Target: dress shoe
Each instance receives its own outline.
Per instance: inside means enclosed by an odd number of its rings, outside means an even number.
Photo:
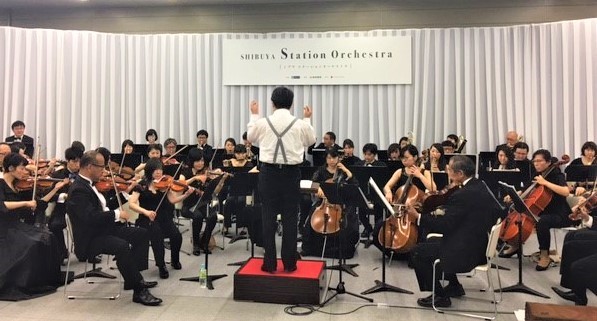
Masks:
[[[200,256],[200,247],[198,246],[194,246],[193,249],[192,254],[195,256]]]
[[[586,306],[588,302],[587,298],[586,297],[582,298],[577,295],[572,291],[565,291],[560,289],[556,287],[552,287],[552,289],[557,295],[566,300],[567,300],[571,301],[575,303],[575,305],[581,305]]]
[[[208,249],[203,249],[203,252],[206,254],[212,254],[212,251]]]
[[[134,292],[133,297],[133,302],[138,303],[149,306],[156,306],[163,302],[162,301],[162,300],[153,296],[146,288],[139,290]]]
[[[510,246],[509,248],[504,250],[500,252],[498,256],[502,258],[510,258],[518,253],[518,248],[516,247]]]
[[[157,268],[159,268],[159,276],[161,279],[165,279],[169,278],[169,273],[166,267],[167,266],[162,266]]]
[[[182,266],[180,262],[172,262],[171,265],[173,269],[177,270],[181,270],[182,268]]]
[[[152,288],[156,286],[157,286],[158,282],[156,281],[149,281],[141,280],[138,285],[139,288]],[[124,290],[128,290],[135,289],[135,286],[130,284],[125,283],[124,286]]]
[[[444,292],[447,297],[460,297],[465,295],[465,291],[461,284],[455,284],[451,283],[447,285],[449,286],[444,287]]]
[[[295,271],[297,270],[297,266],[295,264],[295,266],[287,268],[285,267],[284,271],[285,269],[285,273],[286,272],[290,273]]]
[[[444,308],[452,306],[451,305],[451,301],[449,297],[444,297],[436,295],[435,298],[435,306]],[[418,305],[423,307],[432,308],[433,306],[433,299],[431,294],[430,296],[423,298],[418,299],[417,302]]]
[[[262,271],[265,272],[270,273],[274,273],[276,270],[276,268],[267,267],[266,265],[262,265],[261,268]]]

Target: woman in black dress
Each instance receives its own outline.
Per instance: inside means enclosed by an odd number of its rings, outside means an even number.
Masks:
[[[9,300],[13,301],[34,298],[54,292],[57,287],[65,281],[61,278],[60,267],[62,255],[51,233],[43,227],[38,227],[23,222],[33,216],[43,214],[47,205],[47,198],[49,198],[67,182],[61,182],[56,184],[50,193],[40,200],[32,200],[29,193],[20,193],[15,189],[16,181],[26,179],[29,174],[25,167],[28,162],[23,156],[11,152],[3,160],[3,174],[0,180],[0,300]]]

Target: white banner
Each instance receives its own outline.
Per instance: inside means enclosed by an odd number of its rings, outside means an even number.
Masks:
[[[411,36],[363,37],[330,37],[314,38],[272,39],[223,39],[223,85],[324,85],[347,84],[412,84]]]

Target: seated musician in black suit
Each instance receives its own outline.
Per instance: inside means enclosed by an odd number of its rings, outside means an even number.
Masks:
[[[477,266],[485,262],[485,252],[488,240],[488,232],[500,213],[500,206],[483,182],[473,177],[475,172],[475,165],[468,157],[456,155],[450,159],[446,172],[453,183],[461,185],[461,188],[449,196],[444,207],[445,215],[435,216],[429,213],[419,213],[409,205],[407,212],[412,221],[417,221],[419,226],[433,232],[438,232],[444,234],[440,241],[419,243],[414,249],[412,258],[418,283],[421,291],[432,291],[432,285],[435,281],[436,300],[435,305],[441,307],[447,307],[451,305],[450,297],[456,297],[464,295],[464,290],[458,281],[456,273],[468,272]],[[417,303],[421,306],[432,307],[432,296],[424,298],[418,299]],[[437,280],[433,280],[433,262],[439,257],[441,262],[436,273]],[[445,279],[450,281],[449,285],[444,288],[438,283],[443,271]]]
[[[134,289],[133,302],[149,305],[158,305],[163,301],[153,296],[148,289],[157,285],[157,282],[146,282],[138,270],[146,264],[145,257],[148,251],[148,239],[147,230],[140,228],[131,228],[115,222],[128,220],[130,214],[124,211],[110,209],[104,196],[92,185],[101,178],[106,162],[101,153],[95,151],[91,151],[84,154],[80,161],[80,168],[79,173],[69,190],[66,208],[72,223],[75,252],[78,257],[92,257],[101,253],[116,255],[117,266],[125,281],[124,286],[125,290]]]
[[[362,150],[363,154],[363,160],[355,164],[358,166],[381,167],[386,167],[387,165],[382,161],[377,160],[378,148],[376,144],[372,143],[368,143],[363,146]],[[361,233],[361,237],[368,238],[373,231],[373,227],[369,221],[368,213],[368,209],[359,209],[359,221],[363,224],[364,228],[363,232]],[[373,208],[375,222],[380,221],[383,217],[383,208],[380,203],[375,203]]]
[[[345,139],[343,142],[343,149],[344,153],[341,162],[346,166],[353,166],[357,164],[357,163],[361,161],[360,158],[354,155],[354,142],[350,139]]]
[[[5,138],[5,142],[9,143],[18,142],[22,142],[26,148],[25,152],[29,157],[33,157],[33,151],[34,139],[24,134],[25,130],[25,126],[24,122],[18,120],[14,122],[10,125],[14,135]]]
[[[584,228],[579,230],[568,232],[564,240],[560,268],[561,279],[560,285],[571,290],[567,291],[555,287],[551,287],[559,296],[567,300],[573,301],[577,305],[587,305],[586,289],[588,288],[597,293],[597,276],[594,274],[597,269],[597,221],[597,210],[593,209],[592,212],[589,212],[590,205],[588,206],[576,206],[570,216],[571,220],[581,220]],[[588,204],[595,204],[595,193],[592,199]],[[579,205],[584,203],[585,199],[580,199]]]
[[[312,146],[308,147],[308,153],[311,154],[313,149],[333,149],[337,151],[341,149],[341,147],[337,144],[336,143],[336,136],[334,132],[329,131],[324,134],[323,138],[323,142],[316,146],[313,144]]]

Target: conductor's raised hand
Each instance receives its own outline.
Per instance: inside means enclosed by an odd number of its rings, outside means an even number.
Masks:
[[[310,118],[312,115],[312,108],[308,105],[304,107],[303,112],[304,118]]]
[[[250,110],[251,114],[255,114],[255,115],[259,113],[259,104],[256,100],[252,100],[250,103]]]

